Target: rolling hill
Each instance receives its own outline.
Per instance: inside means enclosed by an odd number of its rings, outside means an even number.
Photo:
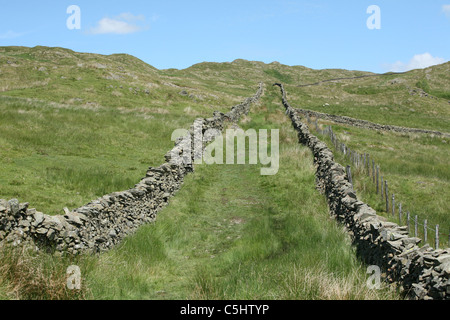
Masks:
[[[55,260],[51,256],[32,260],[28,274],[47,266],[51,274],[40,274],[50,284],[41,292],[34,290],[24,275],[6,277],[0,267],[0,298],[45,298],[52,295],[55,287],[64,283],[65,268],[68,262],[81,265],[86,287],[82,296],[103,299],[399,299],[398,293],[390,289],[373,292],[365,287],[365,266],[357,257],[343,228],[329,218],[326,201],[315,188],[314,166],[309,150],[299,144],[282,107],[279,92],[271,86],[276,82],[284,84],[291,104],[295,107],[385,124],[450,132],[450,62],[425,69],[398,74],[384,74],[336,69],[316,70],[301,66],[288,66],[275,62],[268,64],[240,59],[224,63],[203,62],[182,70],[173,69],[159,70],[136,58],[126,54],[102,55],[76,52],[62,48],[38,47],[0,47],[0,199],[17,198],[42,212],[55,215],[63,214],[63,208],[75,209],[105,194],[130,188],[142,178],[149,166],[158,166],[172,147],[171,134],[177,128],[187,129],[197,117],[210,118],[214,111],[228,112],[231,107],[253,95],[259,82],[264,82],[264,95],[238,125],[244,129],[280,129],[280,173],[272,177],[259,176],[259,166],[199,166],[167,208],[160,213],[156,224],[145,226],[116,249],[97,257],[82,257],[75,261]],[[449,140],[445,138],[429,135],[392,133],[352,127],[320,120],[319,127],[332,124],[337,135],[353,149],[372,154],[398,197],[414,211],[449,231],[450,225],[447,209],[450,172],[448,168]],[[373,192],[365,176],[356,173],[356,191],[361,198],[383,215],[383,203]],[[11,257],[10,265],[23,263]]]

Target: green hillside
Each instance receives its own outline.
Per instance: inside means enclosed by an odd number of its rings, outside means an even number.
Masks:
[[[273,176],[259,176],[259,166],[199,165],[167,208],[160,212],[156,224],[145,226],[117,248],[98,257],[80,257],[73,261],[50,257],[9,259],[8,266],[28,265],[23,274],[13,275],[0,266],[0,299],[27,299],[68,298],[54,289],[64,283],[65,266],[70,262],[80,265],[86,287],[81,298],[108,299],[400,299],[399,293],[389,289],[374,291],[366,287],[366,267],[357,258],[343,229],[330,219],[325,199],[315,188],[315,170],[310,151],[299,144],[282,106],[279,90],[271,86],[276,82],[284,83],[291,106],[386,124],[450,132],[450,63],[404,73],[378,75],[367,72],[336,69],[316,70],[305,67],[243,60],[221,63],[202,62],[183,70],[171,69],[159,70],[127,54],[103,55],[76,52],[62,48],[36,47],[0,47],[0,200],[16,198],[47,214],[62,214],[64,207],[75,209],[105,194],[130,188],[142,178],[149,166],[157,166],[164,161],[164,154],[174,146],[170,136],[175,129],[187,129],[197,117],[211,117],[214,111],[228,112],[232,106],[255,94],[259,81],[264,83],[265,91],[261,100],[239,124],[244,129],[276,128],[280,130],[280,172]],[[447,209],[450,172],[448,168],[449,140],[441,137],[381,132],[333,124],[333,128],[342,140],[359,152],[372,154],[399,197],[411,210],[448,230],[450,226]],[[356,173],[356,193],[383,215],[383,206],[364,175]],[[33,290],[33,273],[37,273],[49,285],[40,290]],[[320,120],[321,127],[332,123]],[[337,157],[342,164],[347,160]]]

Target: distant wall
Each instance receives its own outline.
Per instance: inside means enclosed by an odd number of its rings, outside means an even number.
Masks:
[[[281,88],[283,105],[286,109],[286,113],[290,118],[294,128],[298,133],[299,142],[309,147],[313,154],[316,167],[316,181],[318,186],[327,197],[330,213],[345,226],[351,236],[359,256],[368,264],[377,266],[384,271],[387,280],[399,284],[409,297],[416,299],[441,299],[450,300],[450,249],[442,250],[435,250],[426,245],[421,247],[417,245],[421,239],[408,236],[407,227],[401,227],[394,223],[388,222],[377,214],[370,206],[358,200],[353,188],[346,175],[345,168],[334,161],[333,154],[326,144],[310,133],[307,125],[302,122],[298,111],[290,106],[286,98],[286,93],[282,84],[275,84]]]
[[[33,243],[37,248],[52,252],[66,252],[73,254],[104,251],[110,249],[128,235],[137,230],[141,225],[155,221],[157,213],[168,204],[169,200],[180,188],[186,175],[194,170],[192,164],[174,163],[170,159],[171,152],[181,152],[183,140],[179,139],[172,150],[166,156],[166,162],[156,168],[150,167],[143,179],[131,189],[106,195],[64,215],[52,216],[28,208],[28,203],[20,203],[15,199],[8,201],[0,200],[0,244],[9,243],[16,245],[27,243]],[[237,122],[242,115],[248,113],[251,104],[258,101],[263,91],[263,84],[261,83],[255,95],[242,103],[233,107],[229,113],[215,112],[212,118],[195,120],[201,122],[202,133],[209,129],[223,130],[225,122]],[[195,125],[190,128],[189,135],[194,136]]]
[[[429,134],[433,134],[437,136],[450,137],[450,133],[424,129],[403,127],[391,125],[384,125],[371,122],[364,120],[356,119],[349,117],[336,115],[309,110],[296,108],[296,111],[306,116],[318,118],[331,121],[336,123],[368,129],[386,131],[390,131],[402,133],[410,133]]]

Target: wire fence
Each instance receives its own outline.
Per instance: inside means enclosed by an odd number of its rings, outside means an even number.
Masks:
[[[323,129],[319,127],[317,117],[314,121],[307,115],[305,116],[309,126],[313,128],[320,134],[330,138],[335,150],[342,154],[352,164],[354,168],[367,175],[375,186],[376,193],[380,198],[384,204],[386,213],[390,216],[391,220],[396,222],[401,226],[405,226],[409,235],[422,239],[424,244],[432,245],[430,241],[434,242],[434,248],[438,249],[447,242],[447,246],[450,247],[450,229],[447,235],[441,231],[438,224],[433,224],[427,219],[419,219],[419,215],[412,215],[410,211],[405,209],[404,204],[395,198],[395,193],[390,190],[388,182],[382,173],[380,167],[370,155],[366,153],[362,154],[350,148],[337,137],[330,124]],[[348,164],[346,171],[349,182],[353,185],[353,180],[351,170],[352,166]]]

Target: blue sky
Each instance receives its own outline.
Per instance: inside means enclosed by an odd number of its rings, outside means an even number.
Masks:
[[[78,51],[104,54],[121,53],[131,54],[160,69],[171,68],[182,69],[203,61],[219,62],[232,61],[239,58],[267,62],[277,61],[289,65],[301,65],[315,69],[340,68],[377,72],[402,71],[450,61],[450,0],[419,1],[415,0],[347,0],[343,1],[329,0],[237,0],[145,1],[133,0],[87,1],[83,0],[27,1],[3,1],[0,11],[0,46],[18,45],[31,47],[38,45],[63,47]],[[67,8],[74,4],[80,8],[80,29],[68,29],[67,20],[73,15],[67,13]],[[380,29],[368,29],[367,22],[374,12],[366,13],[370,5],[376,5],[380,10]]]

